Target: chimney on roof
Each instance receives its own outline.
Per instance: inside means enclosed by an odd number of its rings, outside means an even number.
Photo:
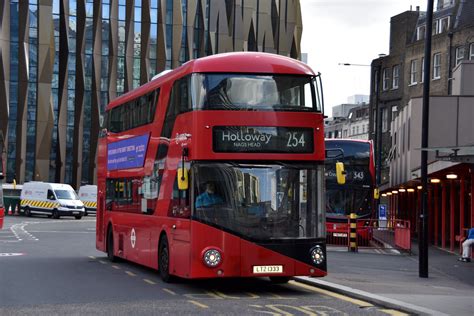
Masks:
[[[420,10],[420,6],[416,6],[416,11],[419,12]]]
[[[410,5],[410,11],[412,11],[412,5]]]

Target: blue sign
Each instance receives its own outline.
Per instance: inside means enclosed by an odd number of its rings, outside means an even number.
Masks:
[[[130,168],[143,167],[145,159],[149,137],[148,133],[147,135],[144,135],[123,140],[108,144],[107,151],[107,166],[108,170],[126,169]]]
[[[387,218],[387,206],[384,204],[379,204],[379,219],[382,220],[386,220]]]

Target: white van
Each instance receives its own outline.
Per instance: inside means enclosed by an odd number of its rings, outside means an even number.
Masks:
[[[24,183],[21,193],[21,208],[26,216],[30,216],[33,214],[44,214],[57,219],[61,216],[73,216],[77,219],[81,219],[85,212],[84,205],[79,199],[75,191],[70,185],[64,184],[40,182],[32,182]]]
[[[84,185],[80,187],[78,194],[80,199],[83,203],[85,207],[85,217],[89,214],[96,214],[97,206],[97,186],[95,185]]]

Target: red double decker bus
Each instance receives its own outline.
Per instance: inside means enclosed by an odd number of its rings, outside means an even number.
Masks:
[[[97,249],[106,252],[111,261],[119,257],[159,270],[162,280],[167,281],[174,276],[185,278],[244,277],[269,277],[276,282],[285,282],[294,275],[326,276],[324,165],[325,158],[321,86],[320,78],[304,63],[279,55],[246,52],[215,55],[191,61],[112,101],[107,107],[105,123],[99,142],[98,171],[98,196],[96,242]]]
[[[325,139],[325,145],[327,154],[326,167],[326,224],[329,243],[346,244],[348,239],[348,233],[349,229],[348,220],[350,213],[356,213],[358,220],[358,225],[357,229],[359,241],[359,244],[364,245],[371,239],[372,233],[371,234],[370,220],[374,218],[374,203],[373,194],[375,186],[375,172],[373,148],[372,142],[368,140],[340,139]],[[343,185],[337,183],[336,171],[334,167],[334,161],[339,161],[344,163],[346,174],[346,183]]]

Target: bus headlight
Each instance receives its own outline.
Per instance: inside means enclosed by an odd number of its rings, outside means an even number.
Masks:
[[[325,258],[324,252],[320,245],[316,245],[310,252],[310,253],[312,261],[315,265],[319,265],[324,262]]]
[[[222,256],[219,250],[215,249],[209,249],[205,251],[203,255],[203,261],[205,265],[211,268],[217,267],[221,262],[222,260]]]

